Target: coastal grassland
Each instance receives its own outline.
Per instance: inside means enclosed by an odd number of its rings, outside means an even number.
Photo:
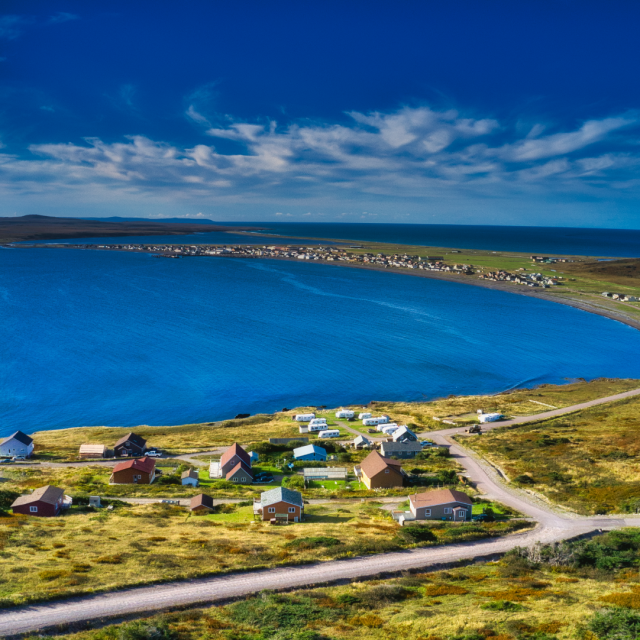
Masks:
[[[637,637],[640,621],[640,576],[638,572],[638,532],[629,530],[605,535],[592,540],[535,549],[536,559],[527,551],[517,550],[508,554],[500,561],[430,573],[405,574],[395,579],[361,581],[355,580],[346,585],[294,590],[288,593],[263,592],[226,605],[156,615],[145,619],[62,636],[66,640],[134,640],[145,637],[157,637],[167,640],[385,640],[391,636],[411,640],[624,640]]]
[[[640,380],[599,378],[588,382],[583,380],[573,381],[564,385],[543,384],[536,387],[510,390],[495,395],[475,396],[455,396],[422,403],[374,402],[374,408],[377,414],[386,413],[394,420],[420,430],[437,430],[448,427],[432,417],[450,419],[460,424],[478,423],[476,411],[481,408],[485,413],[496,412],[501,413],[508,417],[531,415],[578,404],[595,399],[605,397],[640,387]]]
[[[428,535],[412,536],[407,528],[401,529],[379,503],[337,502],[324,505],[308,505],[305,522],[276,527],[254,520],[252,506],[222,505],[214,515],[194,516],[183,508],[164,504],[138,505],[116,504],[113,510],[74,507],[60,518],[44,519],[22,516],[0,518],[0,606],[9,606],[94,591],[111,590],[127,586],[229,572],[343,558],[427,545],[437,545],[506,534],[530,527],[530,523],[517,520],[491,523],[433,523],[424,529]]]
[[[460,439],[464,445],[473,449],[501,469],[511,482],[541,493],[551,500],[582,514],[595,514],[615,512],[636,512],[640,507],[640,399],[635,397],[602,406],[596,407],[559,418],[511,428],[497,429],[477,437]]]
[[[283,438],[308,437],[311,442],[318,437],[314,434],[299,434],[299,424],[292,419],[296,413],[314,411],[314,407],[301,407],[273,414],[260,414],[244,419],[175,426],[140,426],[132,428],[100,427],[85,427],[37,432],[33,434],[36,460],[77,460],[80,444],[97,443],[112,447],[119,438],[133,430],[147,440],[149,446],[158,447],[170,455],[203,452],[230,445],[234,442],[246,445],[264,441],[270,438]],[[474,414],[481,407],[485,412],[496,411],[509,416],[529,415],[550,410],[549,405],[560,408],[640,387],[640,380],[603,378],[590,381],[574,381],[565,385],[543,385],[529,389],[517,389],[490,396],[454,396],[427,402],[375,402],[366,408],[375,414],[388,413],[392,420],[420,430],[431,430],[444,428],[442,424],[432,417],[451,418],[461,423],[475,421]],[[340,428],[342,437],[351,439],[352,434],[344,429],[345,424],[367,435],[367,428],[363,428],[361,421],[339,423],[335,418],[336,409],[317,411],[318,417],[326,417],[329,427]],[[359,412],[363,407],[358,405],[353,408]]]

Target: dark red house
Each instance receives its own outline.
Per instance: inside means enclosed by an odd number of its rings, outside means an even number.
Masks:
[[[58,515],[63,507],[64,499],[64,490],[50,485],[35,489],[31,495],[21,496],[15,500],[11,506],[14,514],[21,514],[42,517],[54,517]]]

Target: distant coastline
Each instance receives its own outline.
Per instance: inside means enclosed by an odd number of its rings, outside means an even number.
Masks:
[[[562,294],[539,288],[518,287],[513,284],[480,279],[475,277],[443,272],[387,267],[365,264],[358,264],[350,262],[330,262],[319,261],[316,263],[329,267],[343,267],[397,274],[439,280],[478,287],[502,291],[513,294],[536,298],[572,307],[582,311],[597,315],[619,322],[640,331],[640,321],[618,312],[597,305],[593,302],[574,299],[562,296]],[[297,259],[288,257],[256,256],[210,255],[198,257],[211,258],[284,261],[298,263]],[[83,246],[69,245],[35,245],[22,245],[18,248],[60,248],[105,251],[125,251],[118,249],[104,249],[94,246],[87,248]]]

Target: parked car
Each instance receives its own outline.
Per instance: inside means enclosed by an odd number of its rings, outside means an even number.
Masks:
[[[374,434],[378,432],[374,429],[368,429],[367,432],[370,433]]]
[[[423,448],[426,447],[432,447],[437,446],[436,444],[430,441],[420,441],[420,443]]]
[[[151,451],[147,451],[146,454],[147,456],[155,458],[159,458],[162,457],[162,453],[158,451],[153,450]]]
[[[24,461],[27,459],[23,456],[14,456],[12,459],[12,461]]]
[[[5,463],[10,463],[12,461],[11,458],[2,458],[4,459],[0,459],[0,463],[4,464]]]

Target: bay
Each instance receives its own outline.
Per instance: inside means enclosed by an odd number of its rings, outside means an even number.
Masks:
[[[307,263],[207,258],[162,259],[143,254],[66,249],[0,249],[0,434],[90,425],[178,424],[223,419],[242,413],[266,412],[308,404],[334,406],[378,400],[419,400],[455,394],[493,393],[516,387],[583,377],[640,377],[640,332],[616,322],[550,302],[467,285],[394,274]]]

